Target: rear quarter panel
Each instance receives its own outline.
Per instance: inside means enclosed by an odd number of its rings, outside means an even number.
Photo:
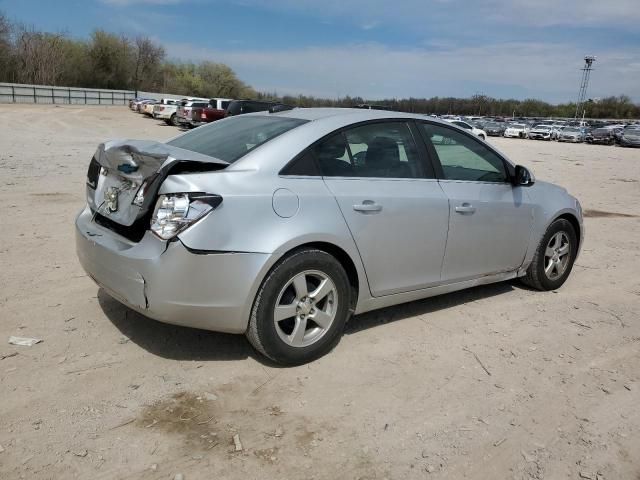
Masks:
[[[265,175],[258,171],[240,171],[226,170],[218,172],[170,176],[165,181],[159,193],[171,193],[195,191],[213,193],[223,196],[222,204],[198,223],[179,235],[180,241],[189,248],[197,251],[246,252],[270,254],[269,260],[256,279],[247,279],[253,282],[251,294],[255,294],[264,277],[274,264],[292,249],[308,243],[325,242],[338,247],[347,253],[355,265],[359,282],[359,298],[368,297],[370,293],[366,275],[356,246],[335,200],[328,190],[321,177],[284,177]],[[274,207],[274,192],[285,199],[288,218],[279,215]]]

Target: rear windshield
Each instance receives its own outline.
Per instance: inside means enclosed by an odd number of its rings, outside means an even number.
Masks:
[[[167,144],[206,155],[231,163],[237,160],[255,148],[290,130],[308,122],[306,120],[278,117],[256,116],[238,116],[219,121],[200,127],[172,140]]]

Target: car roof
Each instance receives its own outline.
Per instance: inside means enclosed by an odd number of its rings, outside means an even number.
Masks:
[[[282,169],[282,158],[292,158],[326,135],[330,135],[339,129],[370,121],[383,120],[419,120],[455,129],[480,141],[477,137],[453,123],[422,114],[380,110],[351,108],[296,108],[270,114],[266,111],[244,114],[239,117],[263,117],[295,119],[302,120],[302,124],[267,142],[263,145],[251,151],[246,155],[226,168],[231,170],[252,169],[267,169],[271,168],[274,173]],[[507,156],[494,146],[488,146],[505,159],[510,165],[514,165]]]
[[[348,108],[295,108],[293,109],[270,114],[270,115],[310,121],[320,120],[333,117],[335,119],[342,117],[347,123],[352,117],[356,121],[363,121],[381,119],[405,119],[409,118],[434,121],[445,124],[451,124],[424,114],[416,114],[401,112],[383,110]]]

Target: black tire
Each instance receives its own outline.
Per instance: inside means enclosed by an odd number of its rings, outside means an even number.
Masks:
[[[537,248],[536,252],[525,276],[521,278],[522,282],[527,285],[538,290],[545,291],[554,290],[560,288],[564,283],[571,272],[578,250],[578,243],[576,233],[572,224],[567,219],[558,219],[550,225]],[[547,246],[554,235],[560,232],[564,232],[568,237],[570,249],[568,262],[562,274],[554,279],[549,278],[545,272],[545,253]]]
[[[178,123],[177,115],[176,114],[172,114],[169,120],[171,125],[175,126],[175,127],[179,126],[179,121]]]
[[[278,262],[267,275],[256,295],[252,309],[246,336],[249,341],[257,351],[277,363],[284,365],[300,365],[314,360],[328,353],[339,341],[351,311],[351,301],[352,291],[347,274],[341,264],[331,255],[318,249],[305,248],[293,252]],[[279,295],[295,275],[308,271],[318,271],[324,274],[333,282],[337,295],[337,307],[333,321],[320,338],[310,345],[295,347],[288,344],[279,335],[274,319],[274,311]]]
[[[481,134],[480,136],[479,134],[479,138],[483,140],[484,141],[486,141],[486,137],[485,136]]]

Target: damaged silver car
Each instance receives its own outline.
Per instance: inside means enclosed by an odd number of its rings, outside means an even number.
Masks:
[[[77,253],[84,270],[111,296],[148,317],[169,323],[223,332],[244,333],[258,351],[281,364],[302,364],[325,354],[337,343],[349,318],[354,314],[480,285],[519,277],[535,289],[546,290],[559,288],[566,281],[584,239],[581,204],[561,187],[535,180],[529,169],[515,165],[493,147],[454,125],[419,115],[360,109],[296,109],[277,113],[265,112],[228,118],[194,130],[163,143],[131,140],[105,142],[90,161],[86,183],[87,204],[76,220]]]

